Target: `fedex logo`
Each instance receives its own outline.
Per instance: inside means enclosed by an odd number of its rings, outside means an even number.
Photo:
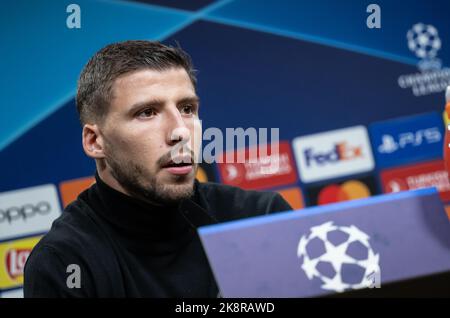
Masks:
[[[370,126],[370,135],[375,151],[375,157],[377,164],[380,168],[384,168],[402,165],[412,162],[424,161],[442,157],[444,129],[441,116],[436,112],[411,116],[375,123]]]
[[[336,144],[331,151],[327,152],[315,152],[313,148],[308,148],[304,151],[305,161],[308,167],[315,163],[320,166],[322,166],[328,163],[334,163],[343,160],[351,160],[362,156],[362,150],[361,146],[353,146],[349,145],[345,142],[341,142]]]
[[[300,179],[305,183],[308,183],[370,171],[374,168],[374,161],[367,131],[364,126],[356,126],[347,128],[305,136],[295,138],[293,141],[293,148],[299,170]]]

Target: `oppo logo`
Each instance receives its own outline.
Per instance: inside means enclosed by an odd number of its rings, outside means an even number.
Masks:
[[[10,224],[15,221],[20,220],[24,221],[37,215],[45,215],[51,213],[51,207],[49,202],[45,201],[42,201],[34,205],[32,204],[26,204],[20,207],[11,207],[4,210],[0,208],[0,223],[6,222]]]

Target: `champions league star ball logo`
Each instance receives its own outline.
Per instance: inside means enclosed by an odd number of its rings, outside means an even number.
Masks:
[[[418,66],[420,73],[401,75],[398,79],[398,83],[400,87],[406,89],[410,88],[415,96],[423,96],[444,91],[450,83],[450,69],[446,67],[442,68],[442,61],[437,57],[438,51],[442,48],[442,43],[437,30],[433,25],[429,25],[422,23],[416,23],[406,33],[407,44],[410,51],[414,53],[420,60]]]
[[[434,58],[441,47],[441,41],[439,37],[437,29],[431,25],[426,25],[422,23],[418,23],[413,26],[407,33],[408,46],[411,51],[414,52],[417,57],[422,59],[429,58]]]
[[[380,275],[379,254],[375,254],[369,242],[369,236],[354,225],[348,226],[336,226],[331,221],[318,226],[312,227],[309,234],[302,236],[298,244],[297,255],[301,261],[301,267],[309,280],[318,279],[322,282],[321,288],[329,291],[342,292],[346,290],[355,289],[379,287]]]

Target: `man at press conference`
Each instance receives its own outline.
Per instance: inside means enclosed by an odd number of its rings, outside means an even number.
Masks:
[[[53,224],[51,229],[36,246],[29,257],[24,272],[24,297],[218,297],[220,294],[196,230],[200,226],[282,211],[292,210],[279,194],[268,192],[246,191],[235,187],[211,183],[200,183],[195,177],[198,166],[199,141],[193,132],[201,130],[199,115],[199,99],[196,93],[196,77],[190,57],[180,48],[149,41],[128,41],[109,45],[97,52],[84,67],[79,78],[76,101],[82,127],[82,144],[85,154],[96,162],[95,183],[70,204]],[[69,276],[73,268],[79,269],[79,284],[70,284]]]

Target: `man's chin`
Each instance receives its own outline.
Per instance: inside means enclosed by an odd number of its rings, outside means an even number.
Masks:
[[[161,191],[162,192],[158,194],[165,203],[175,203],[188,198],[192,196],[194,192],[194,179],[182,183],[174,184],[166,184],[160,187]]]

